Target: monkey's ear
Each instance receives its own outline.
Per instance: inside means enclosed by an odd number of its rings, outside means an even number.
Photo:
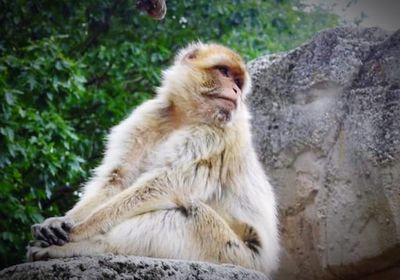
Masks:
[[[200,55],[201,50],[204,49],[205,46],[199,41],[200,42],[191,43],[184,48],[180,50],[177,56],[176,57],[175,62],[181,63],[182,62],[191,62],[199,57]]]
[[[184,55],[183,59],[186,60],[192,60],[197,58],[199,51],[199,49],[193,49],[191,50],[187,53]]]

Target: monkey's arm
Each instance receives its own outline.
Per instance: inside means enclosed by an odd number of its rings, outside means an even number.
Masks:
[[[106,153],[101,165],[96,169],[94,177],[85,185],[83,195],[79,202],[63,217],[56,217],[47,219],[41,224],[36,224],[32,226],[32,233],[35,239],[44,240],[51,244],[56,244],[61,245],[68,241],[68,233],[72,225],[82,221],[86,218],[100,205],[133,183],[139,175],[140,171],[140,166],[143,161],[143,159],[159,139],[165,134],[168,127],[162,117],[166,106],[161,100],[153,100],[143,104],[139,107],[126,119],[120,124],[113,128],[108,138]]]
[[[182,207],[181,206],[179,197],[184,194],[178,194],[178,189],[171,185],[171,182],[176,182],[176,176],[173,172],[165,170],[160,170],[144,176],[138,179],[133,186],[121,192],[110,199],[83,221],[77,224],[71,229],[70,236],[70,241],[78,241],[95,235],[99,233],[103,233],[108,231],[117,224],[131,217],[152,211],[169,209]]]
[[[82,221],[96,208],[110,198],[131,185],[138,178],[143,160],[156,143],[171,129],[168,125],[167,121],[163,118],[167,105],[162,100],[154,99],[143,104],[136,109],[129,117],[113,128],[108,138],[107,148],[101,165],[95,171],[95,175],[85,187],[84,194],[82,198],[66,215],[76,222]]]
[[[179,198],[183,196],[205,201],[215,192],[220,183],[218,174],[214,174],[215,170],[219,170],[218,165],[211,168],[207,162],[207,159],[223,150],[223,146],[217,134],[212,131],[201,129],[190,130],[171,136],[168,142],[160,148],[163,152],[156,156],[159,162],[152,165],[154,169],[148,173],[141,175],[133,185],[113,197],[94,212],[87,218],[72,229],[71,240],[80,240],[101,232],[106,232],[112,227],[130,217],[151,211],[174,208],[179,208]],[[197,142],[204,142],[205,138],[210,145],[202,146]]]

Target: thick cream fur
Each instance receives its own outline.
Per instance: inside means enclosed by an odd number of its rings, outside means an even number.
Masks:
[[[133,111],[125,120],[111,130],[104,158],[101,164],[95,171],[92,179],[85,185],[82,198],[66,215],[76,223],[71,234],[72,241],[63,246],[51,246],[40,252],[51,257],[65,257],[75,255],[91,255],[110,252],[116,254],[141,255],[155,257],[208,261],[220,263],[232,263],[261,271],[268,275],[278,266],[279,244],[275,195],[253,148],[249,121],[250,115],[245,104],[245,96],[250,92],[250,78],[240,57],[225,47],[200,43],[195,43],[180,51],[173,66],[163,72],[163,81],[154,99],[146,102]],[[202,111],[202,102],[198,95],[203,82],[207,77],[207,67],[221,63],[232,64],[244,73],[243,98],[228,122],[217,123],[210,112]],[[260,244],[257,252],[248,247],[233,229],[234,224],[244,224],[254,229]],[[172,106],[179,106],[184,122],[178,124],[169,117]],[[186,59],[194,52],[204,56],[196,65]],[[192,104],[200,104],[196,108]]]

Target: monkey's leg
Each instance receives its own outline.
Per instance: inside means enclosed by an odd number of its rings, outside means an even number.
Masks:
[[[257,269],[257,253],[246,245],[244,241],[234,232],[223,218],[215,211],[205,203],[199,202],[192,202],[186,206],[188,217],[188,229],[191,233],[202,255],[202,260],[220,263],[229,263],[246,267],[252,269]]]
[[[89,239],[76,242],[69,242],[62,246],[58,246],[54,245],[49,246],[46,242],[37,240],[31,241],[27,249],[27,257],[28,261],[46,260],[50,258],[58,258],[78,256],[89,256],[112,252],[108,244],[101,235]]]
[[[182,213],[182,211],[175,208],[170,210],[155,211],[136,216],[125,221],[112,228],[108,233],[95,236],[81,241],[68,243],[63,246],[52,246],[42,241],[32,241],[28,247],[27,259],[32,261],[53,258],[57,258],[77,256],[88,256],[106,253],[111,253],[127,255],[138,255],[152,257],[175,258],[199,260],[199,256],[198,252],[194,253],[190,246],[191,239],[187,229],[187,218]]]
[[[249,247],[245,243],[213,209],[205,204],[200,202],[184,204],[179,208],[152,212],[133,217],[118,225],[106,234],[106,239],[110,247],[118,254],[137,255],[164,258],[174,258],[192,260],[207,261],[217,263],[229,263],[243,266],[248,268],[255,269],[259,268],[258,257],[257,252]]]
[[[251,268],[254,268],[254,258],[258,252],[251,250],[237,235],[229,226],[212,208],[201,202],[191,203],[182,203],[172,191],[159,186],[160,182],[159,180],[147,181],[145,185],[140,188],[134,189],[127,189],[115,197],[106,205],[93,214],[89,219],[75,228],[75,241],[82,240],[93,236],[102,231],[106,233],[111,229],[116,228],[118,224],[148,212],[172,209],[183,208],[187,214],[187,221],[181,225],[188,231],[191,239],[196,239],[193,246],[199,246],[192,250],[199,252],[195,259],[217,262],[223,262],[236,264]],[[124,240],[125,236],[120,236],[117,240]],[[132,226],[131,230],[134,231],[137,226]],[[147,224],[151,224],[150,220]],[[134,250],[130,253],[135,253]]]
[[[205,204],[199,202],[188,204],[180,208],[150,212],[129,219],[111,229],[108,233],[100,235],[81,241],[68,243],[63,246],[51,246],[43,248],[39,245],[28,247],[28,259],[33,260],[78,256],[87,256],[108,253],[154,257],[207,261],[217,263],[229,263],[253,269],[260,269],[260,265],[257,259],[257,253],[250,248],[238,237],[224,220],[211,208]]]

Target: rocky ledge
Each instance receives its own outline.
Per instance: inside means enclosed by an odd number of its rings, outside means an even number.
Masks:
[[[79,280],[80,279],[112,279],[151,280],[156,279],[169,280],[210,280],[227,279],[238,280],[242,279],[257,280],[265,280],[267,279],[263,274],[236,266],[230,265],[219,265],[202,262],[197,262],[174,260],[129,256],[120,256],[105,255],[93,257],[77,257],[73,258],[57,259],[20,264],[5,269],[0,272],[0,279],[15,280],[19,279],[28,280],[69,279]]]

